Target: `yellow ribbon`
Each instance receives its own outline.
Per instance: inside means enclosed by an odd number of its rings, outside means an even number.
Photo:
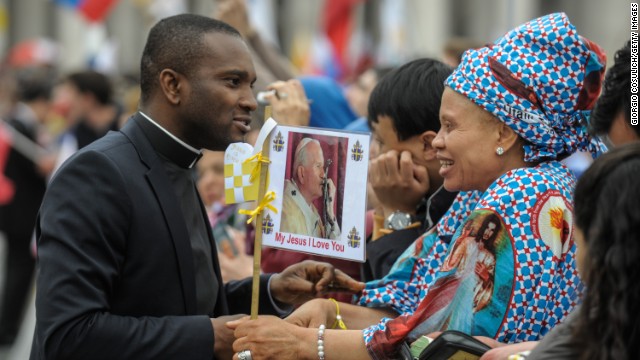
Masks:
[[[278,212],[276,208],[270,204],[276,198],[274,190],[270,192],[266,193],[264,197],[257,207],[253,210],[240,209],[238,213],[250,216],[251,217],[247,220],[247,224],[251,223],[266,207],[276,213]]]
[[[262,151],[259,152],[253,156],[244,160],[243,163],[248,163],[253,161],[257,161],[257,163],[252,172],[250,176],[250,182],[253,183],[260,173],[262,164],[263,163],[269,164],[271,162],[269,158],[265,156],[262,155]]]
[[[336,306],[336,319],[332,327],[332,329],[334,329],[339,328],[343,330],[347,330],[346,324],[344,323],[341,315],[340,314],[339,304],[338,301],[332,298],[328,299],[333,302]]]

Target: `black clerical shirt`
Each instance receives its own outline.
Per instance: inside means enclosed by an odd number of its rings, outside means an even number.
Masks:
[[[195,184],[193,167],[201,156],[201,151],[193,148],[165,130],[146,115],[140,112],[148,121],[141,122],[142,128],[162,161],[172,184],[180,204],[189,235],[192,250],[195,278],[198,314],[213,315],[220,284],[219,285],[213,267],[213,249],[210,237],[208,235],[208,224],[202,209],[201,201]]]

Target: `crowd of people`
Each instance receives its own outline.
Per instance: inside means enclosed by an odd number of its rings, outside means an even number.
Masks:
[[[6,71],[2,126],[7,150],[0,148],[1,186],[0,229],[7,241],[6,279],[0,302],[0,347],[15,342],[35,278],[36,321],[30,359],[398,359],[414,341],[452,329],[466,333],[491,347],[481,359],[631,359],[639,349],[640,291],[633,285],[640,277],[635,261],[640,255],[640,210],[635,202],[635,176],[640,170],[640,130],[631,123],[631,44],[629,40],[613,57],[613,65],[606,71],[607,57],[599,45],[582,36],[564,13],[554,13],[526,22],[485,46],[473,45],[452,59],[419,58],[393,68],[372,67],[345,86],[326,76],[299,76],[283,55],[266,43],[252,27],[243,0],[223,0],[212,17],[184,14],[160,20],[150,31],[141,58],[138,100],[134,109],[117,99],[114,83],[106,75],[87,70],[56,77],[49,66]],[[360,263],[270,248],[261,249],[259,318],[249,320],[254,228],[238,210],[251,204],[225,204],[223,151],[233,142],[254,142],[264,118],[264,108],[255,98],[260,90],[279,124],[371,132],[367,200],[366,263]],[[283,231],[333,239],[343,232],[332,202],[323,217],[313,203],[327,191],[335,202],[337,185],[326,176],[324,151],[318,139],[302,138],[295,149],[283,203]],[[596,159],[584,173],[571,171],[564,160],[580,152]]]

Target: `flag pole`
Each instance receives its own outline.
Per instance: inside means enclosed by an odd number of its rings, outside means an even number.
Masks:
[[[255,232],[254,246],[253,263],[253,271],[252,294],[250,319],[255,320],[258,316],[260,281],[261,265],[262,231],[264,211],[258,213],[255,224],[256,231]],[[260,202],[264,198],[266,191],[266,187],[269,167],[268,164],[259,164],[256,166],[261,166],[260,171],[260,181],[257,201]],[[262,145],[262,155],[268,159],[270,147],[267,137]],[[265,106],[265,121],[271,117],[271,106]]]

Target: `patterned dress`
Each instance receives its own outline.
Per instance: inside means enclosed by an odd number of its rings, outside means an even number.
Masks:
[[[536,167],[511,170],[498,178],[484,193],[470,192],[459,194],[449,211],[440,221],[435,229],[417,240],[398,260],[389,274],[381,280],[368,283],[358,301],[360,305],[371,307],[390,307],[401,315],[394,319],[386,318],[363,331],[367,348],[373,359],[393,358],[402,341],[411,341],[423,334],[450,329],[494,338],[505,343],[538,340],[571,311],[577,302],[582,290],[575,263],[575,247],[572,237],[572,195],[575,179],[569,170],[558,161],[542,162]],[[489,226],[491,236],[483,236]]]

